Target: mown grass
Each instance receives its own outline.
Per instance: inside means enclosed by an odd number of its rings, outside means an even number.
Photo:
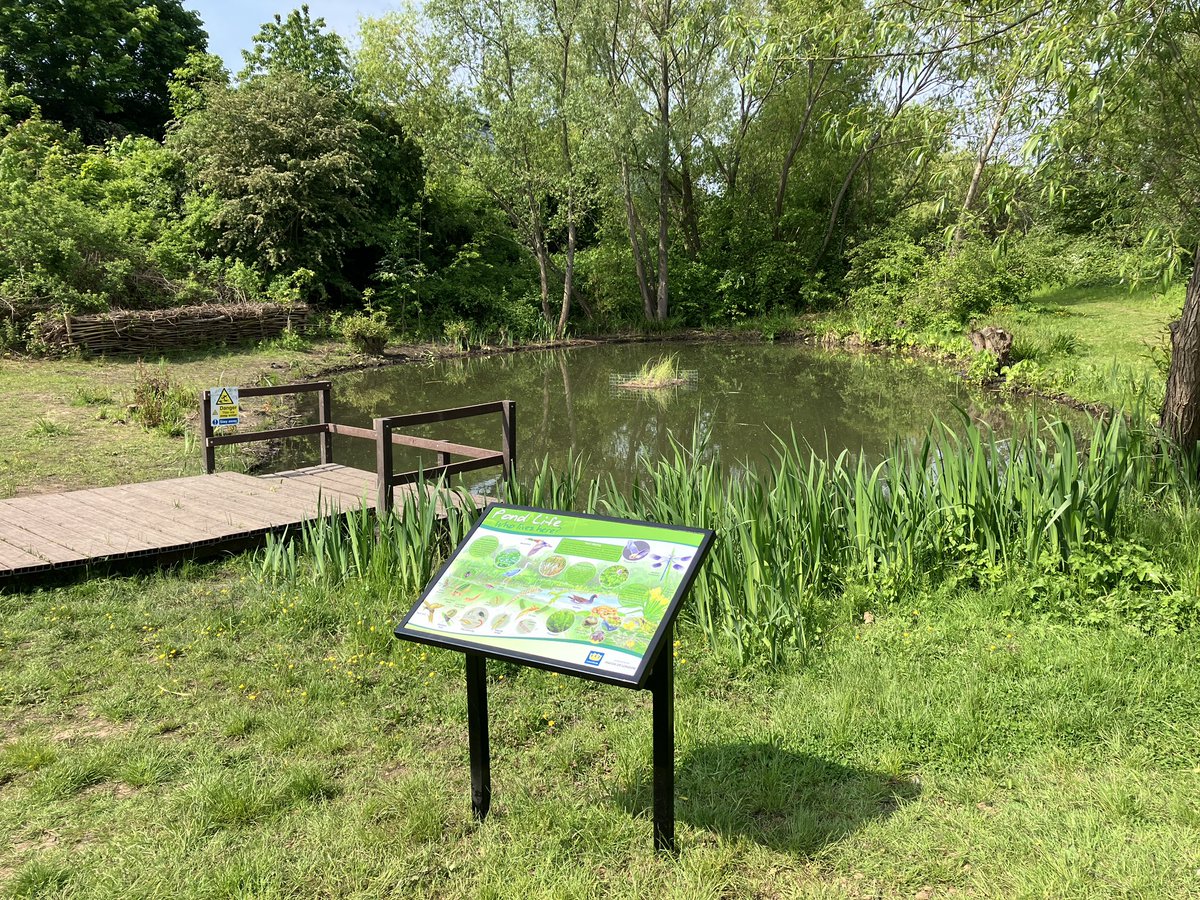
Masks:
[[[258,347],[228,348],[188,354],[174,354],[159,360],[66,358],[60,359],[0,358],[0,396],[4,396],[5,414],[0,417],[0,498],[29,493],[141,481],[200,473],[203,460],[193,440],[199,413],[199,390],[221,383],[254,384],[267,377],[280,381],[307,377],[315,371],[348,358],[344,349],[328,342],[300,350],[288,349],[277,342]],[[171,387],[149,417],[139,414],[136,394],[139,377],[169,375]],[[230,452],[226,464],[244,464],[245,456]],[[263,402],[256,411],[271,416],[270,404]]]
[[[1012,332],[1018,345],[1027,345],[1050,387],[1057,387],[1079,400],[1115,406],[1126,405],[1139,396],[1155,408],[1161,401],[1169,355],[1168,323],[1178,317],[1183,304],[1183,287],[1179,284],[1163,292],[1161,284],[1132,288],[1121,284],[1050,289],[1035,295],[1025,309],[1001,311],[994,317],[996,323]]]
[[[490,666],[495,804],[486,824],[470,819],[461,656],[395,642],[389,631],[411,595],[384,595],[355,583],[282,592],[259,583],[246,559],[151,577],[92,580],[75,586],[0,596],[0,882],[15,896],[185,897],[731,897],[1022,896],[1186,896],[1195,890],[1200,858],[1200,674],[1200,647],[1191,635],[1160,636],[1066,625],[1020,614],[1020,582],[971,592],[931,585],[919,608],[875,607],[874,624],[847,624],[808,668],[734,669],[686,626],[679,635],[677,752],[680,855],[671,859],[650,850],[649,696],[512,666]]]
[[[1179,317],[1184,297],[1183,285],[1174,285],[1164,291],[1158,283],[1131,288],[1123,283],[1082,287],[1045,287],[1016,307],[997,307],[979,318],[975,325],[998,325],[1014,335],[1013,362],[1019,365],[1002,386],[1055,396],[1063,395],[1087,404],[1155,410],[1161,402],[1168,360],[1167,323]],[[973,353],[964,328],[933,328],[914,331],[884,322],[864,322],[847,308],[794,316],[770,316],[743,327],[769,339],[794,333],[841,338],[857,334],[861,340],[949,356],[958,366]]]

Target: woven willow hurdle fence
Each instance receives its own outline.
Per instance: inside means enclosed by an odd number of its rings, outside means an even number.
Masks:
[[[188,349],[222,343],[234,344],[257,341],[277,337],[287,329],[303,331],[312,312],[306,304],[213,304],[144,311],[120,310],[97,314],[45,318],[32,327],[33,337],[51,354],[77,349],[92,354],[127,354]]]

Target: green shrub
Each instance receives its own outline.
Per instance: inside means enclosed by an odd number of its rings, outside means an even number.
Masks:
[[[1106,544],[1086,542],[1069,556],[1063,564],[1050,566],[1029,584],[1029,599],[1034,609],[1076,624],[1095,625],[1126,624],[1150,633],[1173,632],[1200,623],[1200,597],[1178,589],[1170,576],[1144,546],[1129,542]]]
[[[359,352],[371,355],[382,355],[391,334],[385,314],[379,310],[368,314],[360,313],[342,317],[339,322],[339,328],[343,339]]]
[[[453,319],[446,322],[443,327],[444,336],[450,345],[461,350],[468,350],[470,346],[470,337],[471,329],[467,322],[460,319]]]
[[[190,392],[174,383],[165,367],[154,370],[139,363],[134,375],[132,396],[133,408],[132,412],[133,418],[147,428],[157,430],[169,436],[178,437],[185,433],[187,417],[196,407],[196,399]]]
[[[1078,337],[1070,332],[1057,332],[1050,335],[1047,343],[1048,351],[1051,355],[1062,356],[1073,356],[1078,355],[1081,349],[1081,343]]]

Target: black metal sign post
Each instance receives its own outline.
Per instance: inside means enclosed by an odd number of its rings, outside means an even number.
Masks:
[[[397,627],[396,637],[464,652],[472,811],[481,822],[490,813],[491,791],[486,659],[492,657],[629,688],[650,690],[652,697],[653,834],[656,850],[676,851],[674,803],[674,619],[709,549],[713,536],[711,531],[512,506],[492,506],[486,512]],[[609,634],[635,635],[649,617],[636,607],[624,620],[620,608],[602,598],[604,579],[597,575],[594,588],[575,587],[575,593],[545,587],[548,598],[521,604],[543,582],[530,578],[534,586],[505,593],[502,580],[523,572],[522,551],[530,561],[545,553],[535,564],[544,582],[570,567],[567,556],[609,562],[609,582],[621,583],[640,562],[660,601],[668,599],[658,585],[672,585],[670,600],[653,615],[653,632],[639,655],[607,642]],[[566,533],[555,544],[541,536],[530,538],[505,524],[526,514],[552,518]],[[571,639],[571,622],[582,619],[585,639]],[[478,537],[483,550],[471,546],[481,528],[493,520],[497,523]],[[620,526],[629,526],[634,537],[626,541]],[[608,654],[622,661],[610,667]],[[669,569],[679,574],[666,582]],[[495,597],[494,606],[481,598]]]
[[[490,811],[491,794],[490,756],[487,701],[486,670],[486,657],[476,653],[465,653],[467,696],[468,737],[472,792],[472,807],[476,818],[482,821]]]
[[[664,635],[667,648],[655,663],[647,686],[652,694],[652,714],[653,824],[655,849],[669,852],[675,852],[674,781],[674,655],[671,649],[671,630],[669,626]],[[491,783],[486,674],[486,657],[477,653],[465,653],[468,736],[472,793],[472,810],[478,820],[483,821],[490,811]]]
[[[652,693],[653,820],[655,849],[670,852],[675,852],[674,783],[674,654],[672,644],[672,626],[668,625],[664,635],[665,646],[651,671],[649,687]]]

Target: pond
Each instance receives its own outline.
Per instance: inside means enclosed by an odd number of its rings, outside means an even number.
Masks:
[[[588,474],[611,474],[625,486],[648,460],[670,453],[672,438],[688,444],[697,425],[708,433],[708,451],[733,464],[764,465],[777,435],[797,440],[830,457],[846,450],[879,459],[895,438],[918,440],[935,418],[955,425],[962,411],[1004,435],[1025,424],[1031,413],[1044,417],[1082,419],[1082,415],[1052,402],[1008,397],[970,386],[943,368],[906,358],[825,350],[795,344],[658,342],[599,345],[568,350],[523,352],[362,370],[333,376],[333,420],[370,428],[372,418],[507,399],[517,402],[518,471],[530,472],[546,457],[561,466],[572,451],[585,457]],[[499,450],[499,416],[412,429],[410,433]],[[634,391],[619,385],[648,361],[672,353],[689,378],[683,386],[661,391]],[[369,470],[375,469],[374,443],[339,437],[334,440],[335,461]],[[314,441],[295,441],[284,448],[283,465],[308,465],[316,462]],[[396,447],[396,471],[437,464],[433,455]],[[486,491],[496,481],[493,469],[466,475],[469,487]]]

